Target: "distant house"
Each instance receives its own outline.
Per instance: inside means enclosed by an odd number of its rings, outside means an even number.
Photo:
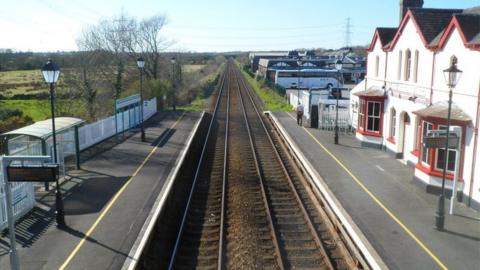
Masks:
[[[449,91],[442,71],[448,68],[452,59],[457,59],[458,67],[464,72],[457,85],[453,90],[451,124],[461,129],[460,163],[458,168],[455,163],[456,152],[449,149],[447,167],[447,188],[452,189],[454,172],[458,170],[461,191],[464,201],[480,210],[480,152],[478,133],[480,118],[480,7],[468,10],[449,9],[410,8],[403,18],[398,28],[377,28],[367,52],[367,74],[365,80],[351,91],[351,110],[357,138],[365,144],[382,147],[404,161],[413,165],[417,182],[425,185],[428,191],[439,190],[446,153],[441,149],[431,149],[423,147],[423,138],[429,130],[445,129],[447,120],[448,96]]]
[[[249,58],[252,72],[254,72],[255,73],[258,69],[258,67],[260,59],[267,59],[284,58],[288,56],[289,52],[285,51],[283,52],[253,52],[249,53]]]
[[[352,82],[357,83],[362,80],[365,76],[366,72],[366,58],[357,56],[349,55],[344,56],[338,55],[330,56],[326,62],[326,66],[330,68],[335,68],[335,64],[338,60],[342,60],[342,68],[341,72],[346,83],[347,82]]]

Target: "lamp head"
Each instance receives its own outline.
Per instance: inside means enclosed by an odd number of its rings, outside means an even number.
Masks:
[[[56,83],[58,80],[60,72],[59,67],[55,64],[53,63],[51,59],[48,59],[47,63],[42,67],[42,73],[46,82],[50,84]]]
[[[137,60],[137,65],[139,69],[143,69],[145,65],[145,59],[144,61],[143,57],[139,57]]]
[[[455,88],[461,76],[462,72],[462,71],[457,68],[457,58],[453,55],[450,62],[450,67],[444,70],[443,69],[444,76],[446,83],[449,88]]]
[[[343,63],[340,59],[336,61],[335,64],[335,68],[338,72],[339,71],[341,70],[343,66]]]
[[[176,60],[175,57],[172,57],[171,59],[171,63],[174,64],[175,64]]]

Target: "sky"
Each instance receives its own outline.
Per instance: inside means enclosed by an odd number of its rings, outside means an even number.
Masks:
[[[91,25],[95,25],[100,19],[110,19],[120,14],[122,10],[128,15],[140,19],[159,14],[167,16],[168,23],[162,31],[164,37],[174,43],[168,50],[175,51],[211,52],[266,50],[286,50],[302,48],[338,48],[346,45],[347,20],[350,21],[350,45],[365,45],[370,43],[375,27],[397,27],[399,20],[399,0],[295,0],[177,0],[0,0],[0,48],[8,48],[20,51],[48,52],[77,50],[76,41],[82,30]],[[480,0],[424,0],[424,7],[437,8],[466,8],[480,5]]]

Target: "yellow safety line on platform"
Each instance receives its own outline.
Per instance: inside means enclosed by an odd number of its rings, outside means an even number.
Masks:
[[[90,236],[103,218],[107,214],[110,209],[133,179],[139,172],[144,166],[149,159],[155,152],[158,148],[158,146],[169,136],[165,136],[164,139],[160,140],[151,151],[132,175],[118,192],[114,196],[107,205],[96,220],[85,234],[84,236],[67,258],[64,262],[59,268],[59,270],[64,270],[79,251],[85,242]],[[170,128],[171,129],[175,128],[182,118],[184,117],[185,113],[183,113]]]
[[[438,265],[442,269],[446,270],[448,269],[433,253],[421,240],[419,240],[417,236],[405,225],[369,190],[339,159],[332,153],[309,131],[304,127],[302,127],[326,153],[332,157],[332,159],[336,161],[352,178],[372,199],[375,203],[381,207],[403,230],[433,259]],[[293,119],[296,120],[290,113],[286,113]]]

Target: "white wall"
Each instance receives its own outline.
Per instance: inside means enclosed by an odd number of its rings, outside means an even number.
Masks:
[[[465,183],[463,192],[468,195],[470,188],[471,177],[474,155],[476,155],[477,161],[474,179],[472,196],[476,201],[480,203],[480,162],[480,152],[474,153],[474,138],[473,129],[476,122],[478,102],[478,94],[480,90],[480,52],[465,48],[458,29],[454,29],[446,43],[442,49],[438,51],[436,59],[436,69],[434,73],[433,102],[444,100],[448,100],[448,90],[443,73],[443,70],[450,66],[450,58],[453,54],[457,57],[458,61],[457,67],[463,71],[459,81],[453,92],[452,100],[457,105],[472,118],[472,126],[468,128],[466,132],[464,164],[463,176]]]

